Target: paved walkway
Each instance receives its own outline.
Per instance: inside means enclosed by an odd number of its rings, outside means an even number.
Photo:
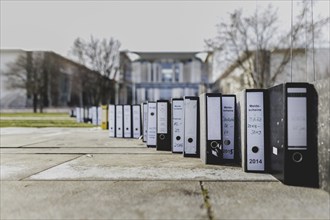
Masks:
[[[221,166],[203,165],[200,159],[184,158],[179,154],[173,154],[169,152],[162,152],[147,148],[140,140],[130,139],[109,139],[106,131],[93,128],[1,128],[1,146],[0,150],[1,162],[1,219],[283,219],[329,219],[329,194],[322,190],[299,187],[285,186],[268,174],[254,174],[242,172],[239,166]]]

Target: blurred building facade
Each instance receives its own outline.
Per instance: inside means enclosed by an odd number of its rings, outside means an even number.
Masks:
[[[212,53],[198,52],[139,52],[121,51],[119,59],[119,69],[111,82],[111,88],[108,92],[109,103],[114,104],[138,104],[144,101],[154,101],[162,99],[180,98],[186,96],[196,96],[203,92],[210,91],[210,86],[212,83]],[[11,67],[19,58],[26,57],[30,54],[40,54],[46,61],[45,77],[42,94],[45,94],[41,98],[43,107],[67,107],[96,105],[95,95],[98,87],[99,77],[103,80],[111,80],[102,78],[101,74],[73,61],[53,52],[47,51],[26,51],[17,49],[1,49],[1,66],[0,70],[1,82],[0,109],[17,108],[31,108],[33,104],[32,97],[27,88],[12,86],[14,78],[7,74]]]
[[[85,67],[73,61],[53,52],[45,51],[27,51],[16,49],[1,49],[0,60],[1,60],[0,73],[1,82],[0,83],[1,88],[0,99],[0,109],[15,108],[28,108],[32,107],[32,96],[25,87],[13,86],[18,78],[12,77],[6,73],[10,70],[10,66],[14,66],[18,59],[27,58],[28,54],[34,54],[38,53],[43,59],[47,68],[43,68],[42,93],[41,102],[44,107],[67,107],[74,106],[93,105],[94,99],[95,89],[97,86],[97,78],[101,77],[100,74]],[[25,71],[21,69],[17,71]]]
[[[130,74],[128,71],[123,74],[124,80],[127,84],[126,88],[130,88],[127,94],[127,101],[129,98],[134,105],[145,101],[154,101],[162,99],[168,100],[172,98],[178,98],[186,96],[196,96],[203,92],[207,92],[212,78],[212,76],[210,61],[211,53],[193,52],[133,52],[125,51],[125,56],[131,60]]]
[[[261,65],[265,69],[263,77],[264,88],[266,88],[282,83],[291,81],[291,60],[286,64],[277,75],[276,73],[284,57],[288,55],[290,49],[283,49],[281,50],[267,51],[259,52],[258,59],[256,57],[256,52],[251,53],[251,54],[240,59],[244,68],[236,62],[233,63],[225,68],[222,66],[219,68],[213,68],[213,74],[218,76],[215,80],[212,86],[212,92],[231,93],[236,93],[248,88],[258,88],[258,87],[251,76],[250,72],[257,72]],[[330,64],[329,62],[330,52],[329,48],[323,48],[315,49],[314,53],[315,65],[315,77],[314,79],[313,62],[313,55],[311,50],[301,49],[293,49],[292,70],[292,82],[312,82],[316,80],[322,80],[330,77]],[[256,75],[260,78],[260,73]],[[259,64],[257,68],[257,63]]]

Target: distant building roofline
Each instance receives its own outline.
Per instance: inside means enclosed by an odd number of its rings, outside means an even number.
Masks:
[[[204,62],[204,60],[197,56],[196,55],[203,53],[211,53],[208,51],[158,51],[160,52],[154,51],[149,52],[145,51],[131,51],[125,50],[127,51],[120,51],[123,53],[129,54],[128,57],[131,57],[132,62],[133,61],[144,61],[142,60],[149,61],[162,60],[162,59],[166,60],[167,59],[181,60],[186,61],[184,60],[198,59]]]
[[[46,53],[51,54],[54,56],[66,61],[67,62],[86,70],[92,72],[99,74],[98,72],[90,69],[82,64],[79,63],[72,60],[57,53],[53,51],[45,50],[33,50],[15,49],[7,49],[9,48],[2,49],[1,47],[0,51],[3,52],[42,52]]]

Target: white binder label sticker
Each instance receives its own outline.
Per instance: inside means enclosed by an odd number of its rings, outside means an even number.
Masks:
[[[233,97],[227,97],[223,96],[222,99],[222,113],[223,133],[223,158],[226,159],[234,159],[234,153],[235,129],[235,98]]]
[[[148,133],[147,125],[148,126],[147,122],[148,116],[148,108],[147,104],[143,104],[143,139],[146,143],[147,139]]]
[[[148,128],[147,145],[152,145],[150,146],[156,145],[156,140],[157,142],[156,135],[156,103],[148,103]]]
[[[133,110],[133,136],[134,138],[138,138],[140,136],[141,132],[141,121],[140,106],[135,105],[137,106],[132,106]]]
[[[124,105],[124,136],[127,137],[131,137],[131,106],[129,105]]]
[[[172,119],[173,137],[172,135],[173,142],[172,140],[173,146],[173,152],[181,152],[183,151],[184,143],[184,101],[182,100],[173,100],[172,105],[173,106]]]
[[[109,124],[109,135],[110,137],[114,137],[115,135],[115,106],[113,105],[109,105],[109,112],[108,116]]]
[[[220,119],[221,113],[221,102],[220,104],[221,98],[219,97],[207,97],[207,123],[208,127],[207,130],[208,140],[221,140],[221,117]]]
[[[303,148],[301,147],[306,148],[307,146],[307,98],[305,97],[288,97],[287,104],[288,117],[287,121],[288,131],[288,145],[290,148],[294,147]]]
[[[247,99],[246,104],[247,112],[246,119],[247,125],[246,123],[247,141],[247,170],[257,170],[262,171],[265,169],[264,154],[264,109],[263,96],[263,92],[247,92],[246,95]]]
[[[123,128],[122,130],[123,124],[123,111],[122,113],[123,109],[122,106],[116,106],[116,137],[123,137]]]
[[[167,132],[167,113],[168,113],[167,108],[167,103],[165,102],[158,102],[157,105],[157,133],[159,133],[166,134]]]
[[[196,141],[197,137],[197,102],[198,101],[194,100],[185,99],[185,114],[184,112],[185,118],[185,143],[184,150],[186,154],[196,154],[197,152],[197,145]]]

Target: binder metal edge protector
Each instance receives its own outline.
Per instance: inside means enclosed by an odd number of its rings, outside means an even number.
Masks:
[[[157,115],[156,107],[157,109],[156,104],[157,106],[156,102],[152,101],[148,101],[147,107],[148,105],[147,111],[148,109],[147,118],[148,116],[147,123],[148,123],[147,126],[147,147],[156,148],[157,134],[157,117],[156,113]],[[149,116],[150,118],[149,109],[149,104],[155,104],[154,121],[155,121],[153,125],[155,132],[154,130],[155,135],[154,140],[155,138],[154,143],[152,143],[148,142],[150,138],[150,133],[151,135],[149,124],[151,123],[149,119],[150,119]]]
[[[156,105],[157,117],[157,126],[156,133],[157,131],[156,149],[158,150],[167,151],[171,151],[171,125],[170,127],[171,121],[171,109],[170,102],[167,100],[158,100]],[[164,129],[159,129],[160,123],[159,118],[160,120],[160,112],[159,105],[165,103],[166,105],[166,132],[159,131]]]
[[[147,123],[148,115],[148,107],[147,102],[144,102],[143,105],[143,116],[144,114],[143,119],[142,125],[143,131],[143,142],[147,142],[148,131],[147,129],[148,121]]]
[[[132,136],[132,109],[131,105],[123,105],[123,118],[124,138],[131,138]],[[128,115],[129,113],[129,117]]]
[[[183,153],[184,147],[184,99],[182,98],[172,98],[171,113],[171,147],[172,153]],[[181,120],[182,120],[182,134],[178,136],[175,136],[174,134],[175,130],[174,121],[173,112],[174,114],[174,109],[173,109],[175,105],[174,102],[178,102],[178,101],[182,102],[182,116],[183,116]],[[176,151],[178,150],[174,150],[174,142],[176,142],[176,140],[182,142],[182,150]]]
[[[132,105],[132,126],[133,130],[132,128],[133,133],[132,137],[135,138],[139,138],[141,135],[141,105],[135,104],[136,105]],[[137,123],[136,124],[135,118],[134,111],[135,113],[134,109],[137,108],[138,108],[138,116],[139,118]],[[136,132],[134,131],[139,130]]]
[[[270,137],[270,141],[272,149],[270,153],[271,157],[271,169],[272,175],[278,179],[283,183],[289,185],[311,187],[318,187],[319,185],[318,173],[317,130],[317,110],[318,106],[317,93],[311,84],[305,83],[286,83],[270,88],[270,90],[278,88],[282,89],[281,93],[282,97],[282,114],[275,118],[271,118],[270,131],[274,132],[274,129],[283,128],[280,130],[281,138],[277,141],[276,137]],[[289,107],[289,99],[291,99],[290,103],[293,104],[294,108],[298,108],[302,104],[306,106],[305,112],[306,118],[306,122],[305,126],[306,130],[306,137],[305,142],[300,136],[298,145],[294,139],[295,134],[293,133],[289,134],[290,126],[292,129],[292,123],[294,127],[297,126],[297,122],[301,124],[304,120],[294,121],[289,125],[290,110]],[[300,99],[298,103],[292,100],[297,98],[305,98],[306,105]],[[294,110],[294,116],[300,118],[298,112]],[[274,170],[274,163],[278,166],[278,170]],[[273,97],[271,97],[272,91],[270,91],[270,97],[273,101]],[[275,128],[274,123],[280,125]]]
[[[113,138],[116,137],[116,109],[115,105],[110,104],[108,107],[108,122],[109,126],[108,124],[109,130],[109,137]]]
[[[268,133],[266,129],[266,124],[268,123],[267,116],[267,105],[268,107],[267,98],[267,91],[264,89],[247,89],[242,93],[243,95],[243,102],[242,102],[244,109],[243,131],[244,132],[240,134],[244,134],[242,138],[241,136],[242,144],[242,164],[244,172],[263,173],[267,172],[267,168],[268,160],[267,156],[268,154],[267,148],[268,144]],[[263,134],[264,134],[262,146],[260,147],[263,147],[263,154],[261,154],[262,158],[261,164],[263,164],[263,169],[249,169],[248,166],[248,160],[253,164],[260,164],[260,158],[248,158],[249,153],[247,149],[248,147],[248,139],[249,137],[247,133],[248,128],[247,121],[247,99],[248,93],[252,93],[255,92],[261,92],[263,95],[263,125],[261,129],[263,129]],[[260,150],[257,146],[253,146],[250,150],[254,153],[258,153]]]
[[[197,96],[185,96],[184,101],[184,122],[185,126],[184,133],[184,147],[183,156],[186,157],[193,157],[200,158],[200,135],[199,128],[200,124],[199,108],[199,97]],[[196,142],[195,140],[196,146],[196,153],[186,153],[186,149],[187,145],[186,141],[189,142],[190,137],[187,136],[187,124],[188,120],[190,123],[191,119],[192,118],[188,119],[187,117],[186,110],[186,101],[189,100],[197,101],[196,102]]]
[[[123,129],[123,113],[124,115],[123,109],[123,105],[115,105],[116,117],[116,131],[115,133],[117,138],[123,138],[124,134]],[[121,110],[121,114],[120,121],[118,121],[118,118],[119,114],[118,110]],[[119,129],[118,128],[120,127],[120,132],[118,132]],[[118,109],[119,108],[121,109]]]
[[[224,156],[223,160],[225,161],[232,162],[238,162],[239,155],[238,146],[238,136],[237,127],[238,129],[237,122],[237,102],[236,95],[232,94],[223,94],[222,97],[222,120],[223,144],[223,150]],[[229,159],[225,158],[225,148],[226,140],[224,132],[225,132],[223,119],[224,115],[223,110],[224,112],[223,98],[228,98],[226,97],[232,98],[234,99],[233,106],[233,115],[234,119],[233,127],[234,125],[232,137],[229,139],[233,140],[232,148],[234,152],[233,153],[233,159]]]

